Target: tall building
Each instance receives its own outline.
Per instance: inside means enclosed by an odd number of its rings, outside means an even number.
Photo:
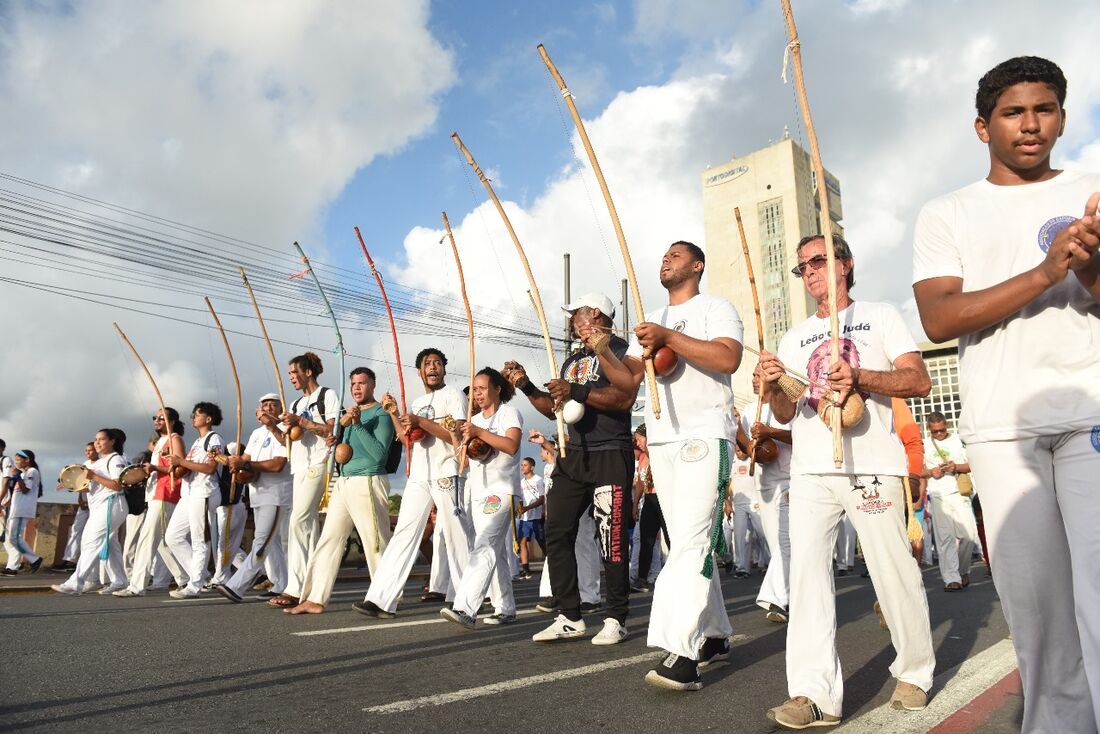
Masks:
[[[806,293],[801,281],[790,273],[797,263],[795,248],[801,237],[820,233],[816,177],[809,154],[785,134],[782,140],[765,148],[704,171],[702,176],[707,262],[706,287],[709,292],[732,301],[745,322],[745,343],[756,349],[758,342],[753,302],[733,208],[740,208],[760,300],[766,349],[774,351],[785,332],[815,311],[815,305]],[[744,368],[734,375],[735,398],[740,406],[752,400],[751,374],[757,358],[747,354]],[[825,176],[834,231],[843,234],[840,187],[838,180],[827,171]]]

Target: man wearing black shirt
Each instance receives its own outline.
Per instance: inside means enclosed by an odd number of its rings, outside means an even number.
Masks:
[[[631,516],[631,482],[634,470],[630,426],[630,410],[636,399],[637,388],[628,393],[612,386],[602,372],[600,358],[586,347],[575,351],[562,365],[560,378],[546,383],[547,392],[538,390],[517,362],[507,362],[503,372],[545,417],[553,418],[555,406],[571,401],[583,404],[583,415],[570,426],[566,454],[556,462],[546,507],[545,532],[548,562],[553,566],[552,589],[562,611],[549,627],[531,638],[538,643],[583,637],[586,629],[580,610],[575,549],[579,521],[583,512],[592,504],[607,586],[607,614],[603,628],[591,641],[598,645],[615,644],[625,639],[629,588],[629,520]],[[621,359],[628,347],[627,342],[611,333],[615,311],[610,299],[601,294],[590,294],[562,307],[571,316],[571,327],[580,340],[597,333],[610,334],[609,350]]]

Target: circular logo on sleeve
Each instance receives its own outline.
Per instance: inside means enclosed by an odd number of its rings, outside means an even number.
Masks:
[[[1094,449],[1098,452],[1100,452],[1100,426],[1094,426],[1091,430],[1090,435],[1091,443]]]
[[[1071,224],[1076,219],[1071,216],[1058,216],[1050,219],[1040,227],[1038,238],[1038,244],[1042,252],[1046,253],[1057,234]]]

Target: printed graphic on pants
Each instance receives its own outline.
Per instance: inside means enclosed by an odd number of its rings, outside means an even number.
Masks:
[[[621,485],[604,485],[595,488],[593,495],[593,514],[596,525],[601,557],[608,561],[616,563],[623,561],[623,554],[619,530],[623,521],[623,490]]]
[[[701,460],[707,456],[709,449],[705,441],[697,439],[691,439],[683,444],[680,453],[680,460],[687,462],[696,462]]]
[[[489,495],[483,499],[483,514],[494,514],[500,510],[502,506],[502,501],[499,495]]]
[[[880,493],[881,482],[876,475],[870,478],[855,476],[853,480],[852,491],[860,491],[862,500],[860,504],[856,505],[856,509],[866,514],[881,514],[887,512],[893,506],[893,502],[881,498]]]

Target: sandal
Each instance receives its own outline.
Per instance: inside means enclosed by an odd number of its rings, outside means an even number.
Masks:
[[[299,605],[299,599],[282,593],[281,595],[269,600],[266,604],[278,608],[290,608]]]

